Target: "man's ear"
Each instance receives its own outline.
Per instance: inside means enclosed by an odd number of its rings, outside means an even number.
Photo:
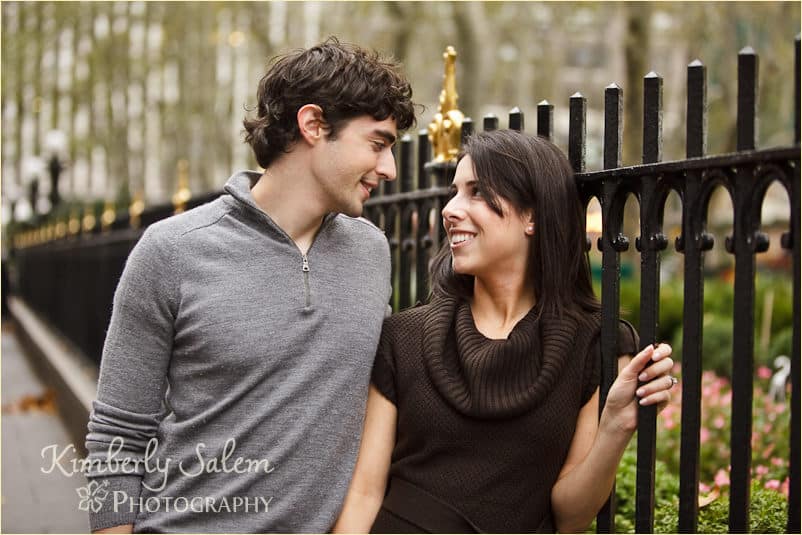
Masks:
[[[313,104],[306,104],[299,109],[296,116],[301,137],[304,140],[309,144],[313,145],[323,138],[327,130],[327,126],[320,106]]]

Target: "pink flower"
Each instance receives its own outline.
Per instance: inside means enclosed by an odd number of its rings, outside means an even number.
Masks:
[[[727,392],[722,396],[721,400],[724,406],[728,406],[731,404],[732,394],[731,392]]]
[[[729,485],[730,481],[728,473],[723,469],[719,469],[715,476],[714,481],[717,486],[722,487],[722,486]]]
[[[768,422],[764,424],[762,429],[763,433],[767,434],[770,433],[773,427],[771,423],[769,422]]]
[[[673,429],[676,427],[676,423],[673,418],[665,418],[664,423],[664,425],[665,429],[669,429],[667,430]]]
[[[705,443],[709,440],[710,436],[710,432],[706,427],[702,427],[700,430],[700,443],[704,444]]]
[[[768,367],[764,366],[760,366],[757,371],[757,374],[759,378],[764,379],[768,379],[772,376],[772,372],[771,371]]]
[[[715,428],[720,429],[722,429],[725,425],[726,424],[725,419],[721,416],[717,416],[714,420],[713,424]]]
[[[777,457],[773,457],[770,461],[772,465],[777,466],[783,466],[785,462],[782,458]],[[773,450],[773,446],[772,444],[772,448]]]
[[[781,486],[781,482],[777,479],[773,479],[766,482],[765,487],[766,488],[774,490],[779,490]]]
[[[755,469],[756,474],[760,476],[764,476],[764,475],[768,474],[769,470],[765,465],[758,465]]]
[[[699,485],[699,491],[703,493],[707,493],[710,492],[711,488],[711,487],[702,482],[700,482]]]
[[[782,484],[781,489],[782,493],[787,497],[789,492],[789,477],[786,477]]]
[[[773,444],[769,444],[761,453],[762,458],[767,458],[770,456],[774,449],[775,445]],[[773,463],[774,459],[772,459]]]

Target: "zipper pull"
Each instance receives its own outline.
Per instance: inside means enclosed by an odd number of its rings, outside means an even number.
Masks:
[[[303,262],[302,269],[303,272],[310,272],[309,264],[308,259],[306,254],[303,254],[302,257]]]

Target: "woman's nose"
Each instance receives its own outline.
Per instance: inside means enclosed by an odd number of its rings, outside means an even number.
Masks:
[[[464,211],[462,207],[458,196],[454,196],[443,208],[441,214],[444,220],[452,222],[460,220],[464,217]]]

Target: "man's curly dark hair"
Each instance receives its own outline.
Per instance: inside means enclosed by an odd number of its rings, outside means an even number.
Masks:
[[[246,132],[245,142],[251,145],[259,165],[266,168],[283,153],[287,152],[300,135],[296,119],[297,111],[306,104],[317,104],[322,110],[328,139],[336,138],[338,132],[349,120],[362,115],[367,115],[377,120],[395,119],[398,131],[406,130],[415,123],[411,86],[401,72],[398,63],[355,45],[341,43],[332,36],[319,45],[277,57],[258,85],[256,117],[243,122]]]

